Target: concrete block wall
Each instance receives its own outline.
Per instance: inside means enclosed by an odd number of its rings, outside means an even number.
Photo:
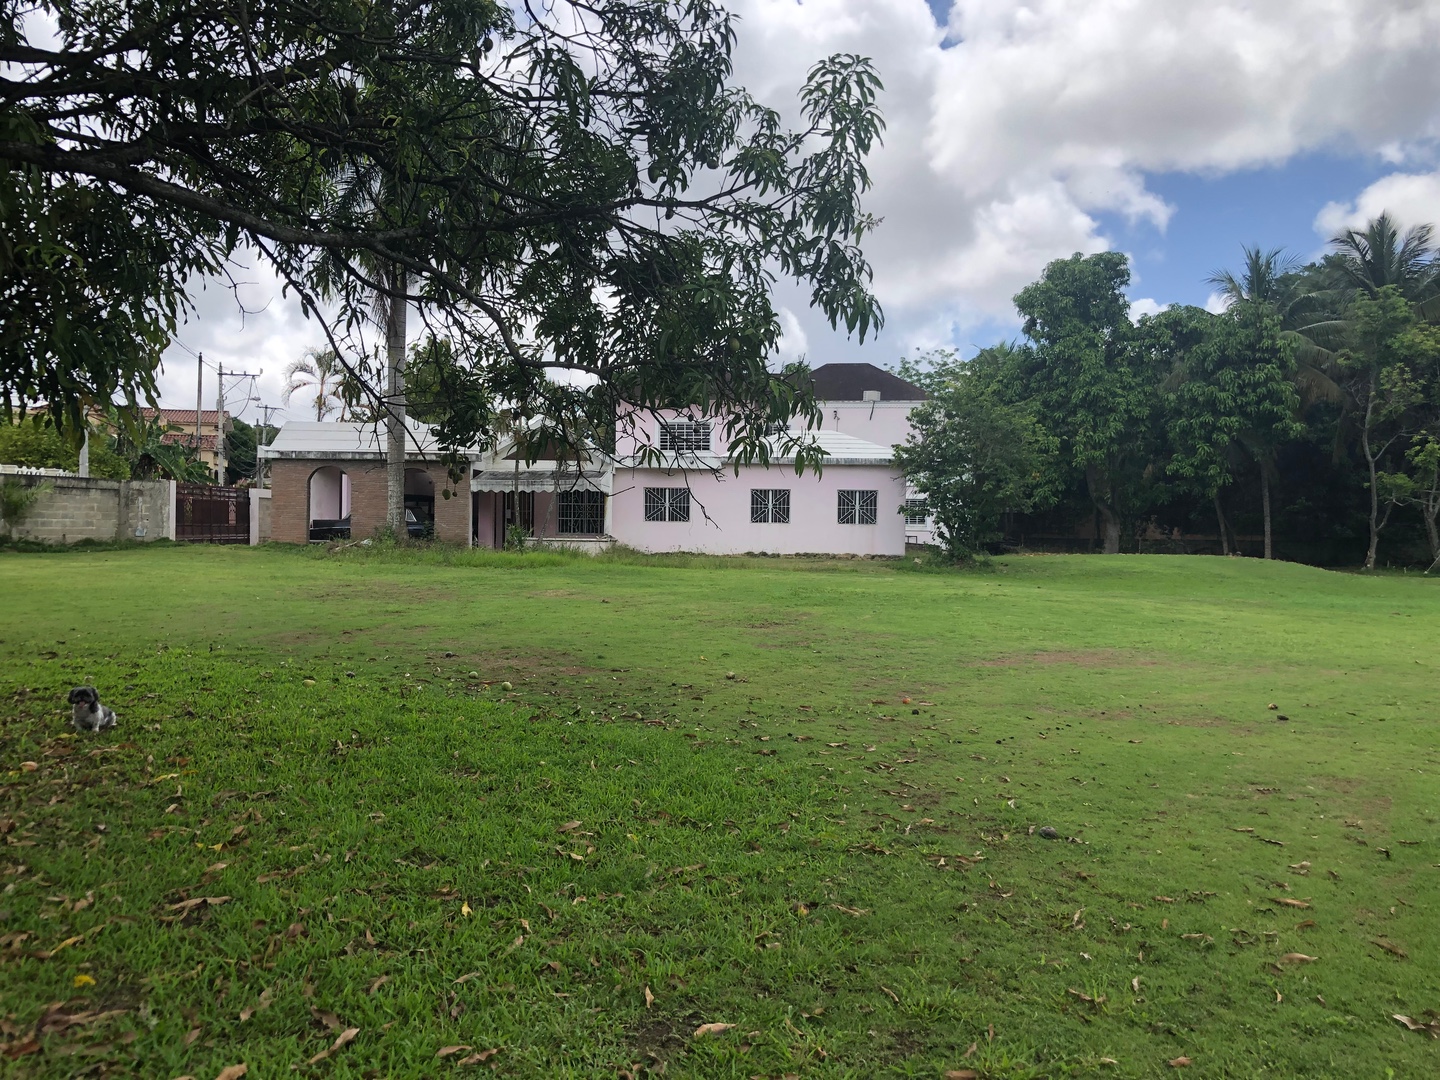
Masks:
[[[276,459],[270,465],[271,488],[270,513],[271,539],[277,542],[308,543],[310,514],[309,503],[309,480],[317,469],[329,466],[345,471],[350,481],[351,538],[357,540],[374,536],[385,525],[387,502],[385,464],[374,460]],[[436,540],[467,546],[470,542],[470,494],[465,485],[451,485],[443,465],[411,462],[406,469],[427,471],[434,483]],[[447,487],[456,493],[445,500],[440,492]]]
[[[252,546],[270,541],[272,537],[271,515],[272,491],[267,488],[251,488],[249,492],[250,504],[250,542]]]
[[[73,476],[43,477],[21,475],[15,478],[28,487],[43,487],[42,493],[30,507],[21,524],[10,530],[16,538],[63,544],[88,539],[100,541],[174,539],[174,484],[169,481],[121,481]]]

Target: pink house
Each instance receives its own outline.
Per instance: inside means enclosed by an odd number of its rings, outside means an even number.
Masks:
[[[682,551],[727,554],[754,552],[900,556],[906,544],[929,541],[928,523],[893,464],[892,447],[909,433],[909,412],[925,398],[920,389],[869,364],[831,364],[813,372],[825,426],[808,434],[826,454],[821,472],[796,473],[777,436],[770,464],[734,466],[724,442],[722,421],[679,410],[622,418],[614,456],[595,454],[579,471],[543,461],[527,466],[506,445],[476,464],[471,485],[476,497],[476,544],[499,547],[513,525],[535,541],[592,549],[617,541],[645,552]]]

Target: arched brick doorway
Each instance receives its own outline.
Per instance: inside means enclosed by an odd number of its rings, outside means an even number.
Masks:
[[[349,474],[335,466],[323,466],[313,471],[308,479],[307,538],[311,541],[323,541],[351,538],[351,488]]]

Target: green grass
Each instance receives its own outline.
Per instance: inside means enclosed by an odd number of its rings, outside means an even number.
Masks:
[[[251,1076],[426,1077],[491,1069],[503,1076],[932,1077],[967,1068],[984,1077],[1161,1076],[1183,1055],[1193,1077],[1419,1077],[1437,1074],[1440,1044],[1390,1018],[1440,1009],[1437,583],[1414,577],[1364,577],[1254,561],[1133,556],[1008,558],[971,574],[893,563],[243,549],[177,548],[0,555],[0,918],[1,1075],[60,1076],[113,1072],[207,1080],[243,1061]],[[63,692],[87,680],[121,713],[118,732],[68,737]],[[325,1060],[304,1064],[336,1041],[335,1025],[360,1032]],[[693,1034],[705,1022],[736,1025],[717,1037]]]

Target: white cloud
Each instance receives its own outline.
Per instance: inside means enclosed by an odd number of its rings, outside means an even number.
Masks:
[[[1164,229],[1174,209],[1147,187],[1146,176],[1167,170],[1212,174],[1282,163],[1298,154],[1321,151],[1373,155],[1400,168],[1422,169],[1440,133],[1440,3],[1429,0],[1218,0],[1203,4],[1144,0],[955,0],[947,27],[937,27],[925,0],[729,0],[739,19],[735,78],[758,98],[796,118],[796,93],[812,63],[836,51],[872,56],[884,82],[885,144],[868,163],[875,183],[866,207],[885,220],[866,246],[888,322],[878,346],[865,357],[881,363],[917,346],[968,342],[986,328],[1014,321],[1011,298],[1052,259],[1111,248],[1099,215],[1117,214]],[[203,319],[183,335],[192,346],[267,371],[267,378],[316,339],[312,326],[278,298],[278,286],[254,286],[276,299],[240,333],[237,318],[207,295]],[[1349,205],[1324,211],[1324,221],[1362,219],[1382,203],[1401,215],[1437,216],[1440,188],[1436,175],[1415,172],[1379,181]],[[807,306],[805,292],[782,282],[776,300],[784,308],[785,348],[820,364],[856,352]],[[185,360],[163,385],[186,403]]]
[[[1132,301],[1129,308],[1129,317],[1132,322],[1136,322],[1144,316],[1149,315],[1153,316],[1167,309],[1171,305],[1161,303],[1152,298],[1140,298]]]
[[[1174,210],[1146,186],[1147,173],[1176,170],[1214,174],[1283,162],[1296,154],[1323,149],[1404,157],[1440,131],[1439,5],[1400,0],[1221,0],[1203,5],[1145,0],[955,0],[946,29],[935,27],[923,0],[734,0],[741,21],[737,76],[774,105],[791,99],[810,63],[833,51],[857,52],[873,57],[885,83],[886,146],[870,162],[876,185],[868,204],[885,222],[867,246],[888,318],[887,352],[900,353],[926,328],[945,322],[961,329],[1012,316],[1011,297],[1053,258],[1111,248],[1097,215],[1112,212],[1164,228]],[[835,339],[815,333],[819,320],[805,316],[819,349]]]
[[[1204,305],[1205,310],[1213,314],[1222,314],[1229,308],[1229,302],[1227,297],[1224,293],[1216,291],[1210,294]]]
[[[1440,224],[1440,170],[1427,173],[1395,173],[1373,182],[1351,202],[1331,202],[1324,206],[1315,219],[1315,230],[1326,240],[1347,228],[1361,228],[1387,210],[1403,228],[1419,224]]]
[[[807,357],[809,346],[808,336],[796,315],[787,305],[778,308],[782,334],[777,350],[777,359],[782,363],[791,363]]]

